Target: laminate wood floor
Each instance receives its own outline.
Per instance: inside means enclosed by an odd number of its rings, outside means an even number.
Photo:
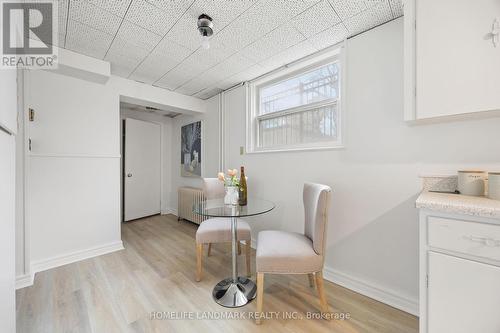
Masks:
[[[205,249],[203,281],[195,283],[195,234],[197,225],[183,221],[179,223],[174,215],[149,217],[122,225],[122,234],[125,250],[116,252],[53,269],[36,274],[34,285],[17,291],[17,332],[96,332],[100,333],[121,332],[305,332],[385,332],[389,333],[418,332],[418,319],[413,316],[329,282],[325,280],[325,287],[331,312],[349,314],[350,318],[345,320],[307,319],[308,313],[319,314],[319,302],[315,289],[310,288],[307,275],[265,275],[264,308],[268,316],[280,316],[273,319],[264,320],[258,327],[250,317],[255,310],[255,301],[239,309],[227,309],[219,306],[212,299],[212,288],[221,279],[230,276],[231,265],[229,244],[217,244],[212,247],[212,255],[207,258]],[[239,272],[245,272],[243,254],[239,259]],[[291,318],[286,319],[282,316],[287,313]]]

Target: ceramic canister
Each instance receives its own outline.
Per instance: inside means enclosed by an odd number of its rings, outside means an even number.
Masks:
[[[458,171],[458,190],[460,194],[472,196],[480,196],[484,195],[485,189],[485,180],[487,176],[487,173],[483,171]]]
[[[499,200],[500,200],[500,172],[489,172],[488,175],[489,188],[488,197],[492,199]]]

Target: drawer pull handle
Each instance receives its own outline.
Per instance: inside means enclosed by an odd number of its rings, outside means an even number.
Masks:
[[[492,238],[485,237],[469,236],[464,236],[464,238],[470,240],[470,241],[480,243],[490,247],[500,247],[500,240],[496,240]]]

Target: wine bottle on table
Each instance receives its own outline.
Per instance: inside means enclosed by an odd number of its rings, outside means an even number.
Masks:
[[[242,206],[246,206],[247,204],[247,184],[243,166],[241,166],[240,180],[239,185],[239,205]]]

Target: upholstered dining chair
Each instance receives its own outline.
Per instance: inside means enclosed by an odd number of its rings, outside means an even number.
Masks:
[[[196,246],[197,260],[196,281],[201,281],[202,275],[202,267],[203,245],[207,243],[208,247],[207,256],[210,256],[211,243],[231,242],[231,221],[227,218],[209,218],[201,223],[196,233]],[[245,241],[245,251],[247,276],[251,275],[250,260],[251,230],[249,224],[245,221],[241,219],[237,219],[237,228],[238,254],[241,252],[239,245],[241,241]],[[224,184],[218,178],[203,178],[203,192],[206,200],[223,198],[225,193]]]
[[[258,235],[256,258],[257,284],[257,313],[262,314],[263,305],[264,274],[308,274],[311,287],[315,278],[322,313],[328,313],[328,306],[324,292],[322,271],[324,262],[326,235],[326,229],[328,221],[328,214],[331,197],[331,188],[325,185],[306,183],[303,189],[303,200],[305,215],[305,226],[303,234],[283,231],[261,231]],[[256,323],[260,325],[260,316],[256,316]]]

